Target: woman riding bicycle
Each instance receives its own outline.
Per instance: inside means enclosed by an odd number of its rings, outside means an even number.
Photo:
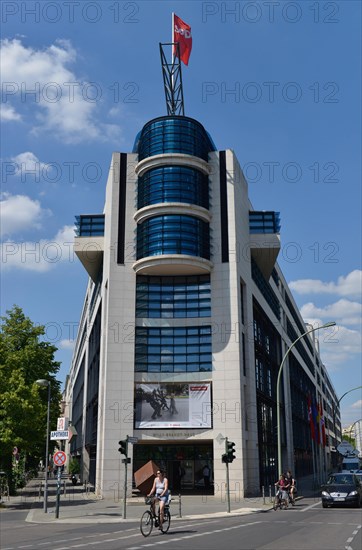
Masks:
[[[149,497],[155,494],[155,498],[152,505],[154,516],[155,514],[155,503],[157,499],[159,502],[160,522],[159,529],[162,529],[162,525],[164,520],[164,510],[165,504],[168,500],[169,496],[168,485],[168,480],[165,476],[163,470],[157,470],[157,477],[154,479],[153,486],[150,492],[147,496]]]
[[[284,474],[281,474],[278,481],[275,484],[275,486],[278,490],[277,495],[279,492],[279,497],[284,504],[284,507],[287,508],[288,506],[288,493],[289,485],[290,487],[289,481],[287,481]]]

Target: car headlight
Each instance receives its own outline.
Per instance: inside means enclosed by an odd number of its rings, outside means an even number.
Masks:
[[[324,491],[322,491],[322,496],[329,498],[330,498],[330,494],[328,492]]]
[[[353,496],[357,495],[357,491],[355,490],[353,491],[351,491],[348,496]]]

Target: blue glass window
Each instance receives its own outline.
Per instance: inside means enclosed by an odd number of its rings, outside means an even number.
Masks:
[[[167,216],[156,216],[146,220],[137,226],[137,260],[145,257],[166,254],[182,254],[200,257],[210,260],[210,237],[209,224],[195,217],[191,216],[165,215]]]
[[[197,121],[187,117],[169,116],[155,119],[147,123],[143,128],[140,135],[137,139],[134,150],[139,156],[139,160],[158,154],[171,153],[180,153],[192,155],[208,161],[208,153],[216,149],[209,136],[201,124]]]
[[[212,370],[211,337],[211,326],[204,326],[202,327],[172,327],[162,328],[136,327],[135,354],[135,368],[136,372],[199,372]]]
[[[249,230],[251,234],[268,234],[280,233],[280,213],[272,211],[249,211]]]
[[[98,214],[96,215],[84,215],[76,216],[76,232],[75,230],[76,236],[104,236],[104,228],[105,218],[104,214]]]
[[[139,178],[138,183],[138,209],[148,205],[167,202],[180,202],[190,204],[195,204],[209,209],[209,200],[208,177],[197,170],[189,167],[171,166],[169,167],[162,167],[149,170],[145,175]]]
[[[210,281],[210,275],[202,275],[204,276],[170,277],[138,276],[136,286],[136,317],[157,318],[192,318],[207,317],[211,316]]]

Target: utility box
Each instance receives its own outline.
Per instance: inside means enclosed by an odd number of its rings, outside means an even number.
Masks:
[[[156,475],[159,468],[151,459],[150,461],[140,468],[134,473],[135,484],[138,490],[143,494],[147,494],[151,491],[154,479]]]

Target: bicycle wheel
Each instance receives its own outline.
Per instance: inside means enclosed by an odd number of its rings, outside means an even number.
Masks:
[[[153,527],[153,519],[152,515],[150,511],[145,511],[141,518],[140,527],[141,532],[144,537],[146,537],[150,535],[152,531]]]
[[[278,497],[275,497],[274,503],[273,506],[273,510],[276,511],[277,511],[280,506],[280,502]]]
[[[168,510],[164,510],[164,520],[162,524],[161,529],[162,533],[167,533],[170,527],[171,518],[170,513]]]

